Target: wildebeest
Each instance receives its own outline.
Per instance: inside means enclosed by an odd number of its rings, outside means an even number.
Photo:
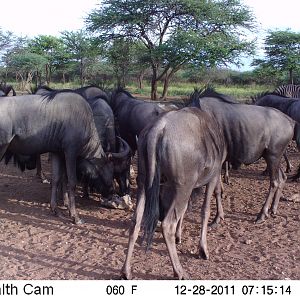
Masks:
[[[110,153],[111,158],[113,162],[114,170],[114,176],[119,186],[119,194],[122,196],[129,194],[129,176],[131,156],[130,148],[126,141],[121,138],[116,136],[115,128],[114,117],[113,113],[110,107],[102,97],[98,96],[93,98],[88,98],[87,100],[92,109],[93,114],[95,123],[100,140],[103,148],[106,153]]]
[[[73,89],[64,89],[64,91],[73,91],[79,94],[86,99],[91,99],[96,97],[100,97],[107,100],[107,96],[106,92],[105,92],[98,87],[94,86],[85,86],[83,87],[72,90]],[[55,89],[53,89],[47,86],[39,86],[34,93],[35,94],[44,95],[50,92],[55,91]]]
[[[115,117],[111,108],[108,103],[108,97],[106,93],[96,86],[85,86],[74,90],[84,97],[90,105],[92,109],[97,130],[105,152],[110,152],[114,163],[114,176],[119,186],[119,194],[122,196],[129,194],[129,179],[131,156],[131,152],[129,146],[126,141],[116,135],[115,121]]]
[[[0,160],[7,150],[14,154],[19,154],[27,156],[32,156],[47,152],[52,152],[52,174],[51,209],[54,213],[58,213],[57,206],[57,189],[64,173],[68,182],[69,206],[68,206],[71,218],[77,224],[82,222],[75,209],[76,168],[82,179],[99,188],[102,194],[108,194],[112,191],[113,171],[112,163],[105,154],[101,146],[93,118],[92,112],[90,107],[83,97],[73,92],[53,92],[45,96],[37,95],[28,95],[12,97],[7,97],[0,102]]]
[[[137,205],[130,233],[127,256],[122,271],[122,277],[131,279],[131,259],[134,246],[141,224],[144,230],[148,246],[150,245],[158,220],[162,220],[162,230],[171,260],[175,276],[182,279],[187,277],[180,263],[176,250],[175,240],[180,240],[182,220],[188,204],[189,199],[193,189],[206,185],[205,199],[202,208],[202,223],[200,245],[200,254],[208,258],[208,253],[206,237],[208,221],[210,213],[210,200],[214,191],[220,205],[221,192],[220,183],[221,166],[226,156],[224,139],[217,123],[206,113],[196,108],[185,108],[181,110],[168,112],[162,115],[155,121],[144,129],[140,135],[138,142],[138,180]]]
[[[291,118],[299,123],[300,121],[300,98],[289,98],[284,96],[280,96],[272,93],[269,93],[258,96],[256,96],[254,100],[256,105],[263,106],[271,107],[275,108],[279,110],[285,114],[291,117]]]
[[[136,138],[144,128],[159,116],[164,110],[154,103],[146,102],[135,98],[128,92],[120,88],[114,91],[113,91],[109,100],[109,104],[111,107],[115,116],[117,130],[121,137],[126,140],[131,148],[133,155],[137,148]]]
[[[129,193],[129,177],[131,153],[130,152],[129,145],[121,138],[116,136],[114,116],[113,112],[107,102],[108,98],[107,94],[99,88],[94,86],[87,86],[72,90],[59,90],[62,91],[71,91],[79,94],[86,99],[92,109],[93,114],[96,127],[102,146],[105,152],[109,154],[113,162],[114,170],[114,176],[119,186],[119,195],[123,196]],[[37,89],[36,94],[46,95],[54,90],[46,86],[43,86]],[[86,187],[85,188],[85,195],[88,195]]]
[[[12,96],[16,96],[16,93],[12,85],[11,85],[4,83],[1,82],[0,85],[0,97],[4,96],[8,96],[10,92],[12,92]]]
[[[78,88],[74,90],[76,92],[83,96],[86,99],[91,99],[97,97],[99,97],[103,99],[107,100],[108,97],[106,92],[105,92],[101,89],[99,87],[93,86],[83,86],[85,87]]]
[[[270,186],[267,198],[256,220],[257,223],[263,222],[269,215],[269,207],[272,201],[271,210],[272,215],[276,214],[279,201],[284,184],[286,180],[286,176],[280,168],[280,160],[288,144],[293,139],[294,134],[298,132],[296,124],[291,118],[277,110],[276,109],[237,103],[233,101],[227,96],[218,93],[211,89],[207,89],[201,92],[196,90],[191,97],[192,106],[195,106],[208,113],[216,119],[223,132],[227,148],[227,156],[226,160],[235,168],[243,164],[247,165],[253,163],[262,157],[266,160],[270,178]],[[299,136],[295,136],[299,145],[300,140]]]
[[[255,104],[259,106],[273,107],[279,110],[290,117],[297,122],[297,126],[298,130],[297,132],[300,132],[300,98],[289,98],[285,96],[280,96],[276,94],[272,93],[264,93],[266,94],[258,95],[253,98]],[[288,160],[286,156],[287,168],[287,170],[290,165],[289,161]],[[298,174],[300,177],[300,168],[299,171],[295,178],[298,178]]]

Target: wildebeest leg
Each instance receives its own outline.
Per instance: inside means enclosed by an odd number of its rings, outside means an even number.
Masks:
[[[210,215],[210,204],[211,198],[218,182],[219,180],[219,176],[217,176],[211,180],[206,186],[206,189],[205,196],[201,211],[202,218],[202,222],[200,238],[199,256],[205,259],[209,259],[209,253],[207,247],[207,231],[208,223]],[[220,187],[217,188],[220,189]]]
[[[84,183],[82,187],[83,194],[82,197],[87,200],[89,199],[89,193],[88,188],[89,188],[87,183]]]
[[[176,248],[175,239],[177,224],[182,218],[183,220],[184,213],[187,207],[188,200],[192,192],[192,187],[186,187],[176,188],[172,187],[165,187],[164,195],[162,201],[170,203],[170,207],[167,212],[167,213],[162,222],[162,230],[172,264],[174,273],[174,277],[180,279],[188,279],[187,275],[183,269],[179,260]]]
[[[57,154],[53,154],[52,157],[52,181],[51,194],[51,198],[50,207],[52,212],[56,215],[58,215],[57,206],[57,194],[60,182],[61,182],[62,174],[62,166],[63,168],[61,157]]]
[[[216,200],[216,204],[217,210],[216,215],[213,221],[210,225],[210,227],[217,227],[218,223],[219,225],[221,221],[224,220],[224,213],[222,205],[222,183],[220,180],[216,185],[214,192],[214,193]]]
[[[175,239],[175,243],[177,244],[181,244],[182,228],[182,226],[184,215],[187,209],[188,205],[188,203],[187,203],[181,218],[180,219],[177,224],[176,228]]]
[[[62,188],[63,202],[64,206],[65,206],[70,210],[69,208],[70,204],[70,202],[68,193],[67,184],[67,176],[65,168],[64,167],[63,173]]]
[[[292,169],[292,165],[289,160],[287,156],[287,152],[285,151],[283,155],[286,165],[286,173],[290,173]],[[267,174],[268,176],[268,166],[262,173],[262,175],[266,176]]]
[[[285,173],[280,169],[279,170],[279,185],[274,197],[271,207],[271,211],[270,209],[272,215],[276,215],[279,202],[279,201],[281,197],[283,188],[285,184],[287,177]]]
[[[229,184],[229,163],[230,162],[226,161],[224,163],[224,170],[225,168],[224,175],[224,182],[227,184]]]
[[[76,180],[77,182],[76,173],[76,157],[77,156],[72,153],[65,153],[66,168],[68,181],[69,197],[69,209],[70,215],[72,219],[75,224],[82,224],[83,220],[79,218],[79,217],[76,210],[75,203],[75,198]]]
[[[257,225],[258,224],[264,222],[265,220],[269,215],[269,208],[271,203],[275,196],[275,194],[279,186],[279,159],[276,157],[272,155],[267,155],[266,158],[267,163],[267,167],[269,171],[270,177],[270,183],[268,195],[266,200],[256,220]]]
[[[138,235],[140,228],[145,206],[145,192],[144,187],[140,188],[139,188],[137,200],[137,206],[135,212],[135,214],[132,221],[129,232],[129,240],[128,244],[126,257],[121,273],[121,277],[124,279],[132,279],[131,266],[131,260],[134,248],[135,243],[138,237]]]
[[[286,173],[290,173],[292,169],[292,165],[289,160],[287,156],[287,152],[285,151],[283,155],[284,158],[286,163]]]
[[[42,171],[41,160],[41,156],[39,155],[37,155],[36,164],[37,168],[36,175],[41,181],[43,183],[50,183],[47,179],[43,172]]]

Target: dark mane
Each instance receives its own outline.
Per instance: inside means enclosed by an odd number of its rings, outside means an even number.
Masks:
[[[198,107],[200,106],[199,99],[207,97],[216,98],[222,101],[223,102],[232,104],[236,104],[239,103],[235,101],[230,97],[226,95],[216,92],[214,88],[210,86],[206,86],[205,88],[199,89],[195,88],[193,93],[192,93],[188,102],[188,105],[195,105]]]
[[[66,89],[56,90],[50,89],[49,92],[46,93],[40,96],[44,97],[42,98],[49,101],[53,100],[56,96],[57,94],[64,93],[70,93],[68,92],[74,93],[78,95],[80,95],[79,93],[75,91],[70,89]]]
[[[94,85],[87,85],[89,86],[85,86],[77,88],[77,90],[84,90],[90,88],[95,88],[99,89],[104,90],[99,87],[100,86]]]
[[[55,90],[49,87],[50,86],[43,85],[42,86],[38,86],[36,89],[36,91],[39,89],[44,89],[48,91],[53,91]]]
[[[50,86],[42,85],[38,85],[40,86],[36,86],[31,88],[31,92],[32,94],[36,94],[38,90],[43,89],[41,90],[45,90],[45,92],[50,92],[55,90],[49,87]]]
[[[128,91],[121,87],[118,87],[113,93],[114,97],[115,96],[120,93],[124,93],[125,94],[129,97],[135,99],[135,97],[131,95]]]
[[[282,95],[274,91],[273,92],[267,91],[264,92],[262,92],[257,94],[253,96],[251,96],[252,103],[255,104],[257,100],[265,96],[272,95],[273,95],[285,98],[290,98],[284,95]]]

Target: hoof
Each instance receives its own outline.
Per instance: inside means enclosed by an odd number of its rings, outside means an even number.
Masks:
[[[222,216],[216,216],[214,220],[213,219],[212,223],[209,224],[209,228],[214,229],[220,226],[221,224],[224,220],[224,215],[220,215]]]
[[[265,222],[265,221],[268,216],[266,215],[260,214],[257,218],[255,222],[255,224],[260,224],[264,222]]]
[[[76,225],[80,225],[85,223],[83,219],[79,218],[74,218],[73,223]]]
[[[176,237],[175,239],[175,243],[178,245],[182,244],[181,243],[181,238],[180,237]]]
[[[271,214],[270,212],[271,217],[276,218],[277,216],[277,212],[271,211]]]
[[[47,179],[43,179],[40,181],[44,184],[50,184],[50,181]]]
[[[209,224],[209,228],[214,229],[215,229],[220,226],[220,223],[218,222],[213,222]]]
[[[199,258],[206,259],[204,260],[209,260],[209,256],[208,252],[207,252],[202,249],[200,249],[199,254]]]
[[[185,272],[184,271],[180,274],[174,274],[174,278],[180,280],[189,280],[189,275]]]
[[[131,280],[132,279],[132,275],[131,272],[128,272],[122,271],[120,277],[120,279],[125,280]]]
[[[60,213],[57,208],[52,209],[51,207],[51,213],[55,216],[59,216]]]

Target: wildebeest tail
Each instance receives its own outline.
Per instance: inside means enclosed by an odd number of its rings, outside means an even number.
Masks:
[[[143,146],[145,146],[145,151],[146,169],[146,174],[145,196],[146,196],[142,227],[144,231],[144,235],[142,239],[146,241],[146,250],[148,250],[151,244],[155,230],[156,229],[160,214],[159,204],[160,186],[161,171],[160,167],[161,161],[161,151],[162,129],[156,128],[158,130],[151,131],[147,139],[147,143]]]

